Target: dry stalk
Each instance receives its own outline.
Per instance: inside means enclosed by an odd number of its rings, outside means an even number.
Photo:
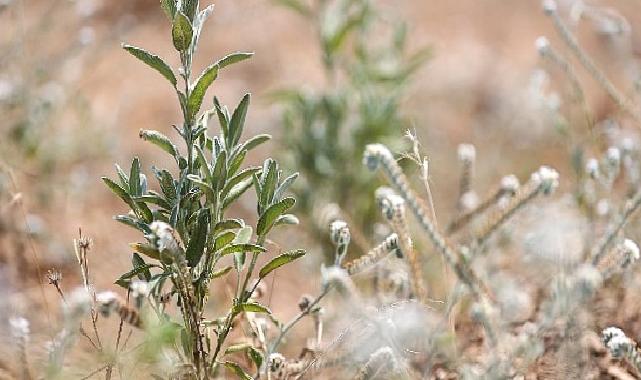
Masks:
[[[401,250],[397,233],[392,233],[381,243],[367,252],[367,253],[352,261],[344,264],[343,267],[347,271],[350,276],[360,273],[378,262],[391,253]]]

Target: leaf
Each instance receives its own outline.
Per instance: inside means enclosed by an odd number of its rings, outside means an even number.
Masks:
[[[200,147],[196,145],[197,156],[197,160],[201,163],[200,164],[201,171],[206,179],[207,184],[208,183],[212,183],[213,181],[212,173],[204,153]]]
[[[135,197],[134,200],[138,202],[141,202],[153,204],[158,206],[166,210],[169,210],[173,207],[166,200],[157,195],[147,194],[139,197]]]
[[[123,44],[122,47],[131,54],[151,67],[157,71],[165,77],[175,88],[177,84],[177,80],[170,66],[163,61],[159,56],[152,54],[140,48],[130,45]]]
[[[237,231],[236,237],[233,242],[237,243],[245,244],[250,242],[253,232],[253,228],[249,226],[241,228],[238,232]]]
[[[144,280],[148,282],[151,278],[151,273],[147,264],[146,264],[144,260],[141,256],[134,252],[132,255],[132,265],[134,269],[137,269],[141,267],[147,267],[147,268],[138,274],[139,279]]]
[[[147,224],[141,221],[140,220],[129,215],[117,215],[113,217],[117,221],[121,223],[134,228],[140,231],[144,234],[147,234],[151,232]]]
[[[220,269],[212,273],[211,278],[213,279],[221,277],[230,272],[233,267],[229,266],[226,267],[221,269]]]
[[[130,243],[129,246],[136,252],[140,253],[153,259],[159,260],[160,258],[160,253],[155,247],[150,244],[146,243]]]
[[[243,225],[242,220],[236,219],[229,219],[218,222],[213,229],[212,234],[216,234],[224,230],[234,229],[243,227]]]
[[[230,189],[242,181],[250,177],[254,173],[258,172],[261,169],[258,167],[252,167],[244,169],[227,181],[227,182],[221,192],[222,194],[226,194],[230,192]]]
[[[250,58],[255,54],[250,52],[236,52],[228,55],[219,60],[216,64],[220,69],[224,68],[228,66],[242,61]]]
[[[173,21],[175,15],[177,10],[176,4],[176,0],[160,0],[162,10],[163,10],[170,21]]]
[[[247,353],[256,366],[257,369],[260,369],[263,361],[263,354],[255,348],[250,346],[248,349]]]
[[[245,380],[253,380],[253,378],[249,375],[236,363],[230,361],[226,361],[225,363],[224,361],[225,368],[226,367],[232,371],[238,378]]]
[[[266,249],[260,246],[252,244],[233,244],[226,247],[221,251],[220,255],[223,256],[233,253],[243,253],[247,252],[254,253],[261,253],[266,251]]]
[[[250,346],[251,348],[251,344],[247,343],[241,343],[229,346],[225,349],[225,355],[241,352],[247,350]]]
[[[237,305],[235,305],[233,309],[234,313],[237,314],[241,312],[247,312],[262,313],[271,314],[271,311],[266,307],[256,302],[248,302]]]
[[[250,101],[250,94],[246,94],[242,99],[238,106],[234,111],[229,124],[229,134],[227,142],[227,147],[230,148],[236,145],[240,138],[244,125],[246,117],[247,111]]]
[[[267,209],[259,219],[257,226],[257,234],[260,236],[265,236],[271,229],[275,223],[278,217],[280,216],[293,206],[295,203],[295,198],[288,197],[274,204]]]
[[[229,129],[228,131],[229,123],[229,118],[228,113],[226,107],[221,105],[217,97],[214,97],[214,106],[216,110],[223,137],[227,140],[229,137]]]
[[[203,181],[196,175],[190,174],[191,175],[187,175],[187,178],[195,184],[205,193],[209,200],[210,199],[214,199],[215,197],[215,193],[213,188],[207,183]]]
[[[274,270],[299,258],[305,255],[306,251],[302,249],[298,249],[294,250],[288,251],[274,258],[270,261],[264,266],[260,270],[259,275],[260,279],[265,277]]]
[[[228,193],[226,194],[222,204],[223,209],[228,207],[232,203],[239,197],[248,189],[252,186],[252,180],[248,179],[248,180],[243,181],[238,184],[230,189]]]
[[[214,246],[214,250],[217,251],[221,249],[230,243],[235,239],[236,235],[236,233],[229,231],[228,231],[216,236]]]
[[[190,47],[192,40],[193,35],[193,31],[190,19],[181,11],[177,12],[173,21],[172,36],[173,44],[177,51],[182,52],[186,50]]]
[[[177,192],[174,179],[169,171],[162,169],[156,169],[155,167],[151,169],[153,169],[160,186],[161,190],[171,205],[175,204],[177,200]]]
[[[260,204],[262,209],[266,209],[270,205],[273,203],[274,195],[276,188],[278,177],[278,170],[276,161],[270,158],[265,161],[261,175],[261,180],[260,185],[261,190],[259,198]]]
[[[197,80],[193,88],[189,97],[188,102],[189,116],[192,118],[198,113],[201,107],[203,99],[205,95],[207,90],[217,77],[219,68],[217,64],[212,64],[205,69],[201,74]]]
[[[114,283],[126,289],[128,289],[131,282],[131,279],[139,274],[142,274],[149,271],[150,267],[151,269],[155,265],[145,264],[134,268],[128,272],[120,276]]]
[[[222,188],[226,180],[227,174],[227,164],[226,159],[227,155],[225,150],[222,150],[218,155],[216,159],[216,163],[212,175],[214,182],[215,190],[218,191]]]
[[[134,157],[132,161],[130,172],[129,181],[129,193],[133,196],[138,196],[142,195],[140,184],[140,175],[141,167],[140,162],[138,157]]]
[[[254,136],[243,143],[242,146],[241,150],[245,149],[249,151],[265,142],[271,140],[272,136],[268,134],[259,134],[255,136]]]
[[[282,225],[298,225],[300,221],[299,220],[295,215],[291,214],[284,214],[280,216],[279,216],[275,223],[275,226]]]
[[[120,181],[121,186],[126,189],[127,188],[129,188],[129,179],[127,175],[118,164],[115,164],[116,171]]]
[[[145,141],[148,141],[157,146],[174,157],[174,158],[178,158],[178,152],[177,148],[169,138],[163,134],[155,130],[147,130],[141,129],[139,132],[139,137]]]
[[[133,211],[137,211],[137,206],[132,198],[129,193],[119,185],[107,177],[102,177],[103,182],[108,186],[110,190],[124,201]]]
[[[275,192],[274,197],[275,200],[280,200],[289,187],[293,184],[296,179],[298,178],[299,174],[300,173],[296,172],[287,177],[278,187]]]
[[[238,170],[242,164],[246,156],[247,152],[247,150],[241,150],[238,154],[234,155],[230,162],[229,163],[227,171],[227,176],[233,176]]]
[[[199,1],[200,0],[182,0],[182,12],[190,19],[188,20],[193,20],[195,16],[198,9]]]
[[[186,257],[190,267],[195,267],[200,260],[204,252],[206,244],[209,220],[209,212],[205,209],[203,209],[198,212],[197,223],[191,234],[186,252]]]

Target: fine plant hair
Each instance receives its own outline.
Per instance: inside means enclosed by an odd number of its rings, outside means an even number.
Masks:
[[[202,111],[207,90],[225,67],[250,58],[252,54],[240,52],[230,54],[209,65],[194,79],[192,64],[204,24],[213,11],[213,4],[200,11],[198,0],[167,0],[160,3],[170,21],[172,41],[180,59],[179,75],[160,57],[133,45],[123,44],[123,49],[162,75],[176,91],[183,119],[179,125],[174,127],[179,143],[158,130],[139,130],[140,138],[155,145],[174,160],[176,168],[172,170],[151,166],[160,191],[151,190],[140,159],[134,157],[128,174],[116,164],[117,181],[103,177],[103,181],[131,210],[114,218],[118,221],[139,231],[146,241],[131,244],[133,268],[118,279],[117,284],[130,289],[136,277],[146,281],[152,304],[158,304],[167,287],[175,295],[180,314],[173,316],[153,306],[153,317],[162,325],[173,324],[173,337],[181,337],[176,354],[187,361],[177,364],[188,378],[207,379],[220,376],[224,367],[239,376],[248,377],[251,370],[227,358],[225,348],[232,328],[243,313],[270,313],[269,309],[252,298],[261,281],[274,270],[304,255],[302,250],[287,251],[275,257],[258,271],[256,267],[259,254],[268,255],[266,240],[274,227],[298,222],[294,216],[286,213],[296,201],[285,194],[298,175],[285,177],[276,161],[268,158],[261,167],[242,167],[247,152],[270,139],[269,135],[257,135],[243,141],[242,136],[250,99],[250,94],[245,95],[232,113],[214,97],[213,108]],[[206,309],[211,283],[233,272],[236,276],[236,286],[227,312],[219,318],[209,316]],[[143,327],[147,323],[115,293],[98,293],[96,299],[104,316],[114,314],[136,327]],[[253,187],[257,197],[257,223],[254,227],[241,219],[229,218],[228,211],[240,196]],[[253,364],[258,371],[264,360],[259,348],[254,348]],[[223,266],[225,256],[233,258],[233,266]],[[214,121],[219,124],[219,131],[214,130]]]
[[[378,3],[367,0],[333,0],[327,1],[275,0],[290,9],[312,26],[318,47],[322,55],[320,65],[324,73],[324,83],[316,89],[296,88],[279,90],[273,96],[283,107],[283,144],[286,148],[283,158],[292,170],[301,171],[301,180],[292,188],[299,200],[300,215],[311,215],[310,221],[304,224],[311,236],[325,247],[330,247],[325,228],[328,221],[316,216],[324,213],[330,202],[338,206],[337,215],[329,216],[349,222],[359,253],[367,251],[373,235],[373,219],[378,215],[376,205],[363,195],[374,191],[376,186],[358,166],[344,164],[358,161],[366,144],[379,140],[395,147],[401,146],[404,132],[410,124],[401,104],[406,97],[408,86],[430,54],[430,50],[425,48],[412,51],[409,46],[408,27],[405,22],[396,19]]]

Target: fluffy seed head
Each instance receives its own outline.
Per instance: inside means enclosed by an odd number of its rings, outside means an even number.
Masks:
[[[638,246],[635,242],[630,239],[625,239],[622,244],[622,248],[627,260],[627,265],[632,264],[640,258],[640,251]]]
[[[546,36],[539,36],[535,41],[535,45],[537,50],[539,54],[543,56],[549,52],[550,47],[550,43]]]
[[[349,244],[351,235],[350,234],[349,228],[346,222],[342,220],[334,220],[330,225],[330,238],[333,244],[337,245],[344,245]]]
[[[387,147],[382,144],[370,144],[366,146],[364,154],[363,163],[372,171],[377,169],[382,160],[392,160],[393,156]]]
[[[476,157],[476,150],[473,144],[459,144],[457,149],[458,159],[462,162],[474,162]]]
[[[591,158],[587,160],[585,169],[587,174],[592,178],[594,179],[598,178],[599,174],[599,164],[598,160],[594,158]]]
[[[99,312],[105,317],[108,317],[117,305],[119,298],[117,294],[111,291],[107,291],[96,294],[96,304],[97,302]]]
[[[543,193],[547,195],[552,193],[558,187],[559,183],[559,173],[554,169],[547,166],[541,166],[538,171],[532,174],[531,179],[533,181],[541,186]]]
[[[91,297],[89,293],[85,287],[79,287],[72,291],[67,299],[68,301],[64,308],[65,312],[65,315],[68,320],[76,320],[81,318],[90,310],[91,304]]]
[[[634,342],[626,336],[624,332],[620,329],[615,327],[608,327],[602,331],[602,338],[604,343],[610,352],[614,357],[620,357],[629,350],[634,347]]]
[[[173,232],[173,228],[168,224],[163,222],[155,221],[149,226],[156,239],[157,248],[161,251],[167,250],[171,252],[176,252],[178,248],[178,244],[175,239]]]
[[[555,0],[543,0],[542,5],[543,11],[544,9],[545,14],[549,15],[552,14],[557,11],[557,4]]]
[[[513,194],[519,189],[520,185],[518,178],[514,175],[506,175],[508,176],[504,176],[501,180],[500,187],[502,192],[507,193]]]
[[[471,210],[478,206],[479,200],[479,198],[475,191],[468,191],[461,195],[460,202],[461,208],[464,210]]]
[[[609,163],[610,163],[614,166],[618,165],[621,159],[621,154],[619,149],[615,147],[609,147],[606,153],[606,157]]]
[[[404,199],[394,192],[391,188],[385,187],[381,187],[376,190],[375,194],[375,198],[381,209],[383,215],[387,220],[391,220],[395,217],[397,213],[404,212],[404,207],[405,203]]]

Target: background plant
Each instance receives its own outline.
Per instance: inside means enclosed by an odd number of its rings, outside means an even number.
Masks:
[[[429,55],[429,49],[408,53],[406,23],[391,19],[373,2],[367,0],[305,1],[276,1],[293,10],[313,26],[321,54],[326,83],[324,88],[314,89],[301,88],[280,91],[275,95],[284,108],[282,137],[286,152],[283,156],[290,167],[300,171],[302,179],[294,189],[300,201],[299,208],[310,220],[309,227],[315,239],[327,243],[325,231],[326,223],[337,217],[349,219],[357,246],[363,251],[367,249],[367,240],[373,232],[372,218],[377,214],[374,205],[362,194],[371,194],[374,189],[368,175],[352,165],[346,163],[358,161],[366,144],[377,140],[398,147],[403,135],[410,125],[408,118],[403,114],[402,105],[410,81]],[[329,203],[338,205],[339,210],[332,210]]]

